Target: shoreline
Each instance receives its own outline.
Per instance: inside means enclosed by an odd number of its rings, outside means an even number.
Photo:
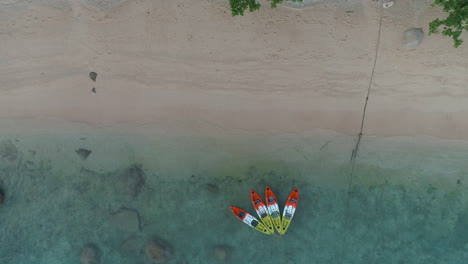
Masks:
[[[160,177],[176,180],[186,179],[193,174],[218,179],[228,176],[243,179],[251,166],[257,167],[265,173],[269,171],[277,171],[273,180],[279,180],[287,174],[291,179],[312,181],[321,186],[332,186],[347,189],[353,164],[350,159],[357,137],[332,131],[316,129],[307,133],[273,133],[213,130],[204,126],[187,130],[182,127],[132,126],[121,124],[117,126],[99,127],[82,123],[46,122],[39,120],[0,120],[0,126],[4,128],[0,135],[0,142],[8,141],[16,146],[24,164],[27,160],[52,164],[56,171],[67,171],[66,175],[80,174],[84,171],[99,173],[107,173],[137,164],[141,164],[145,170],[158,172]],[[457,189],[456,180],[468,180],[461,172],[465,169],[464,154],[468,149],[468,141],[464,140],[442,139],[426,136],[377,137],[364,135],[361,141],[357,158],[355,163],[356,169],[355,184],[370,186],[386,183],[401,184],[417,188],[429,184],[433,184],[442,188]],[[91,158],[82,161],[75,151],[81,148],[92,150]],[[378,175],[372,176],[372,172],[378,170],[395,172]],[[18,166],[3,159],[2,166],[11,167]]]

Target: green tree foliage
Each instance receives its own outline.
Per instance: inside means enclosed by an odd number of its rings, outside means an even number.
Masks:
[[[252,12],[259,9],[261,5],[256,1],[258,0],[230,0],[230,4],[232,13],[233,16],[240,15],[244,15],[244,11],[248,9],[251,13]],[[270,2],[272,8],[274,8],[279,4],[283,2],[283,0],[266,0],[266,1]],[[290,1],[297,2],[302,2],[302,0],[292,0]]]
[[[250,12],[252,12],[259,9],[261,5],[255,0],[230,0],[231,11],[233,16],[240,15],[244,15],[244,11],[248,8]]]
[[[448,17],[444,19],[436,19],[429,23],[429,34],[434,33],[438,33],[437,29],[443,25],[442,35],[452,37],[454,41],[454,48],[460,46],[463,41],[460,37],[463,30],[468,30],[468,0],[435,0],[432,6],[438,5],[442,7],[444,12],[448,13]]]
[[[276,8],[277,4],[280,4],[284,1],[282,0],[266,0],[270,2],[272,3],[270,3],[272,8]],[[302,0],[293,0],[291,1],[298,2],[302,2]]]

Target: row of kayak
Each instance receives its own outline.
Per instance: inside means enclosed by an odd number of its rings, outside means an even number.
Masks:
[[[285,234],[292,220],[298,203],[299,195],[298,188],[294,188],[288,197],[283,211],[283,215],[281,216],[277,200],[271,188],[268,185],[265,189],[265,204],[260,195],[252,189],[250,194],[252,203],[260,219],[260,221],[246,211],[238,207],[230,206],[231,210],[236,217],[251,227],[265,234],[271,235],[275,233],[275,229],[281,235]]]

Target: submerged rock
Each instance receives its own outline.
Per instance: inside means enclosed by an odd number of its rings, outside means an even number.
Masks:
[[[138,236],[131,236],[122,243],[120,247],[120,252],[125,255],[137,255],[140,251],[144,243],[145,242],[143,238]]]
[[[197,184],[201,179],[201,177],[197,175],[194,175],[192,174],[189,179],[189,182],[192,184]]]
[[[116,212],[111,215],[110,221],[112,226],[121,231],[128,232],[139,232],[140,230],[140,221],[138,211],[134,210],[135,209],[122,208]]]
[[[147,243],[144,250],[147,257],[152,263],[162,264],[167,262],[172,256],[172,247],[168,242],[161,239],[156,239],[149,240]]]
[[[217,245],[212,248],[213,257],[220,262],[224,262],[228,261],[232,253],[232,249],[230,246],[224,245]]]
[[[219,194],[220,190],[219,192],[219,188],[216,184],[210,183],[208,183],[204,185],[204,190],[209,193],[215,195]]]
[[[421,43],[424,37],[424,33],[422,29],[420,28],[410,28],[403,33],[403,38],[402,45],[407,48],[414,48],[418,47]]]
[[[5,198],[5,194],[3,190],[1,188],[0,190],[0,206],[2,206],[4,202]]]
[[[125,194],[129,195],[133,198],[136,198],[141,191],[145,183],[144,171],[142,170],[141,166],[137,165],[134,165],[129,168],[125,170],[121,177],[121,191]]]
[[[89,244],[83,247],[80,254],[80,263],[83,264],[99,264],[100,262],[100,254],[99,250],[95,245]]]
[[[10,140],[2,140],[0,143],[0,156],[1,158],[9,161],[9,162],[13,162],[17,160],[19,151],[18,150],[14,143]]]
[[[80,148],[75,152],[84,160],[86,160],[91,153],[92,153],[92,151],[87,149]]]

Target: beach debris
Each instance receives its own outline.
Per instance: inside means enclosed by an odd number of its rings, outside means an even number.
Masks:
[[[96,88],[94,87],[90,90],[94,93],[96,93]]]
[[[90,244],[86,244],[82,249],[80,255],[80,263],[83,264],[99,264],[100,262],[100,252],[96,245]]]
[[[10,140],[2,140],[0,143],[0,157],[10,162],[13,162],[17,160],[19,152],[17,148],[14,143]]]
[[[86,160],[88,157],[92,152],[93,151],[86,149],[80,148],[75,152],[83,159],[81,160]]]
[[[140,222],[138,210],[126,208],[121,208],[116,212],[112,213],[110,218],[110,222],[113,227],[119,230],[124,232],[135,233],[140,231]]]
[[[144,172],[142,169],[141,165],[136,164],[126,169],[122,176],[122,188],[123,186],[125,192],[131,196],[132,198],[136,198],[141,191],[143,187],[145,184],[145,179]]]
[[[0,187],[0,206],[2,206],[4,202],[5,198],[5,193]]]
[[[145,241],[142,237],[136,236],[131,236],[122,243],[120,247],[120,252],[125,255],[137,255],[140,251]]]
[[[158,238],[154,238],[147,242],[147,243],[144,250],[147,257],[152,263],[162,264],[168,262],[168,261],[172,256],[172,247],[168,242]]]
[[[388,8],[393,6],[394,2],[390,0],[384,0],[383,4],[383,8]]]
[[[418,47],[421,43],[424,37],[424,33],[422,29],[420,28],[410,28],[403,33],[403,37],[402,44],[405,48],[414,48]]]
[[[90,79],[94,81],[95,82],[96,82],[97,74],[96,72],[90,72],[89,75]]]
[[[224,262],[228,261],[232,253],[232,247],[231,247],[227,245],[217,245],[212,248],[213,257],[220,262]]]

